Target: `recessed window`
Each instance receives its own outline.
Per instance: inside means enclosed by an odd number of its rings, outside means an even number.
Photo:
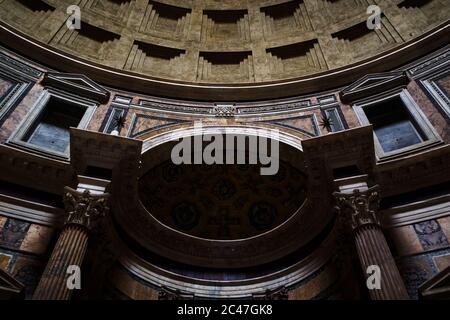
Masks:
[[[69,145],[70,127],[77,127],[82,119],[87,108],[82,106],[73,105],[56,98],[52,97],[48,102],[42,114],[24,136],[23,141],[27,142],[33,145],[64,153]]]
[[[379,105],[368,106],[363,109],[369,121],[373,126],[374,132],[384,152],[389,152],[411,146],[426,141],[428,139],[399,97],[397,97]]]
[[[431,146],[441,142],[441,139],[431,124],[405,88],[399,92],[385,94],[376,98],[370,97],[367,102],[361,102],[353,106],[362,125],[366,125],[370,124],[373,126],[375,147],[378,158],[390,158]]]
[[[39,152],[48,153],[63,157],[67,157],[69,152],[70,138],[70,127],[82,128],[86,127],[91,116],[96,107],[96,103],[58,91],[46,90],[34,105],[32,110],[18,129],[9,140],[10,143],[23,147],[35,150]]]
[[[324,111],[326,117],[329,121],[329,125],[328,130],[331,132],[336,132],[344,130],[345,128],[338,111],[337,108],[329,108],[324,110]]]
[[[117,120],[118,118],[126,116],[127,112],[125,109],[121,108],[113,108],[109,116],[108,120],[104,129],[104,133],[106,133],[110,134],[113,130],[117,129],[120,134],[121,128],[119,127],[118,129],[117,124]]]

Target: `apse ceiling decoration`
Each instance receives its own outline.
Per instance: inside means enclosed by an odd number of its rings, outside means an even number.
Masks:
[[[259,165],[238,165],[234,166],[224,165],[175,165],[170,161],[165,161],[145,174],[140,180],[139,186],[140,198],[147,210],[163,223],[170,227],[195,236],[208,239],[227,240],[248,238],[270,230],[288,220],[301,206],[306,198],[306,177],[297,169],[284,162],[280,163],[280,168],[277,174],[273,176],[261,176]],[[174,193],[181,197],[173,197]]]

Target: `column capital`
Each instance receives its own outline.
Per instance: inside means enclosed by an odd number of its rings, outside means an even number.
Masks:
[[[362,226],[370,224],[381,226],[380,220],[377,215],[377,211],[379,206],[379,186],[376,185],[370,188],[356,189],[350,192],[334,192],[333,195],[335,197],[339,211],[344,211],[347,209],[348,213],[344,220],[350,220],[352,231]]]
[[[107,204],[109,196],[107,193],[93,194],[88,190],[80,191],[75,190],[69,187],[65,187],[64,192],[64,203],[66,211],[68,215],[66,220],[65,225],[75,224],[84,226],[90,231],[94,226],[94,224],[108,212],[109,208]]]

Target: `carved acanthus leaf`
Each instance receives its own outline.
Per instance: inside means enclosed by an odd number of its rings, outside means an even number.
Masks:
[[[80,192],[66,186],[64,197],[64,204],[68,215],[67,217],[66,224],[76,224],[84,226],[89,229],[93,228],[95,223],[100,219],[105,216],[109,209],[107,204],[109,196],[109,194],[92,194],[87,190]]]
[[[344,193],[336,192],[333,194],[336,200],[338,206],[341,212],[347,212],[350,214],[346,218],[350,219],[352,229],[354,230],[364,225],[371,224],[380,225],[380,221],[377,215],[377,211],[379,206],[379,186],[375,186],[365,190],[354,189],[352,193]]]

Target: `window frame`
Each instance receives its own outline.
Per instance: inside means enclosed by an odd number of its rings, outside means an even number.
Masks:
[[[348,129],[348,125],[345,120],[345,118],[342,113],[341,107],[338,103],[334,103],[330,105],[323,106],[320,108],[322,116],[324,116],[328,117],[328,112],[333,112],[336,114],[336,118],[337,118],[342,129],[340,130],[333,130],[333,128],[327,128],[328,133],[340,132]]]
[[[402,88],[389,91],[381,95],[375,96],[365,100],[359,101],[353,104],[353,108],[361,125],[371,125],[371,124],[365,113],[364,108],[369,106],[376,107],[376,105],[380,105],[390,100],[397,99],[401,100],[406,111],[408,112],[412,119],[427,139],[419,143],[398,149],[387,152],[385,152],[374,130],[373,133],[374,141],[377,160],[389,160],[393,158],[399,157],[414,153],[433,146],[442,143],[442,139],[427,118],[421,109],[412,97],[406,88]]]
[[[450,72],[449,68],[444,70],[440,70],[431,74],[419,80],[419,82],[422,87],[431,98],[435,105],[437,105],[438,109],[443,115],[448,122],[450,119],[450,98],[448,95],[450,93],[443,91],[437,83],[441,79],[446,78],[444,77],[450,76]]]
[[[29,135],[29,130],[36,126],[36,122],[40,120],[43,116],[50,99],[55,99],[64,101],[73,107],[85,108],[84,114],[76,128],[85,129],[88,125],[98,105],[99,104],[91,100],[85,99],[54,89],[45,89],[41,94],[33,105],[31,109],[19,125],[15,132],[11,136],[7,142],[16,146],[46,155],[55,156],[59,158],[68,159],[70,156],[70,141],[64,152],[57,151],[50,148],[39,146],[23,140],[25,136]]]
[[[0,71],[0,78],[4,80],[12,83],[12,86],[6,91],[4,96],[0,97],[0,126],[7,118],[9,112],[17,106],[21,102],[23,98],[28,92],[35,83],[25,81],[19,77],[17,77],[1,70]]]

